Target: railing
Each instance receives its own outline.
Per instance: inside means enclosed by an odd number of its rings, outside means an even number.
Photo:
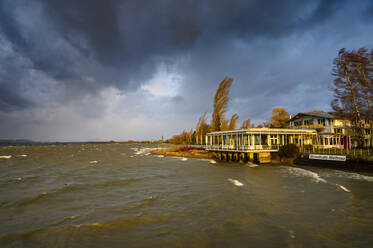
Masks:
[[[373,154],[373,150],[369,148],[365,149],[354,149],[356,148],[350,149],[329,148],[315,148],[317,147],[309,148],[303,148],[305,147],[301,148],[301,152],[304,154],[318,154],[339,155],[344,155],[351,159],[367,159],[365,160],[372,158]]]
[[[279,145],[250,145],[252,146],[246,145],[240,145],[236,146],[232,145],[206,145],[205,148],[207,150],[227,151],[245,151],[264,150],[274,150],[278,151],[279,149]]]

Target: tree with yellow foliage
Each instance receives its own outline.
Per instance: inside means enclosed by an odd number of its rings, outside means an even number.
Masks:
[[[272,111],[272,117],[270,121],[271,123],[271,127],[278,128],[284,128],[288,127],[288,121],[290,118],[290,116],[288,112],[283,108],[279,107],[275,107]]]
[[[229,96],[230,87],[234,79],[230,78],[224,78],[224,80],[220,83],[214,99],[214,108],[212,116],[211,125],[211,131],[221,131],[222,124],[224,123],[225,119],[225,114],[227,110],[227,107],[229,99],[228,94]]]

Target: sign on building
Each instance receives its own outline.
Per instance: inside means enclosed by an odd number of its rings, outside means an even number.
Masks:
[[[338,155],[333,155],[317,154],[309,154],[309,159],[323,160],[338,161],[344,161],[342,162],[346,161],[346,156]]]

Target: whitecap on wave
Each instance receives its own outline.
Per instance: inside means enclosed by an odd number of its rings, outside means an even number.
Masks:
[[[294,167],[286,167],[288,172],[292,175],[296,176],[297,177],[308,177],[312,179],[312,181],[316,182],[317,183],[321,182],[326,183],[327,181],[319,176],[320,175],[316,173],[305,169]]]
[[[183,157],[179,160],[183,161],[187,161],[189,159],[185,157]]]
[[[209,163],[214,164],[216,164],[216,161],[214,160],[209,160]]]
[[[373,178],[372,176],[368,176],[352,172],[338,171],[336,171],[332,173],[328,173],[327,176],[335,176],[343,178],[347,178],[356,180],[369,182],[373,182]]]
[[[99,162],[97,161],[93,160],[95,161],[91,161],[88,163],[92,164],[95,164]]]
[[[228,179],[228,181],[232,182],[235,186],[239,186],[240,187],[244,185],[244,184],[239,181],[235,179]]]
[[[163,155],[159,155],[156,157],[162,158],[165,156]]]
[[[155,149],[153,148],[148,148],[144,147],[142,148],[138,148],[134,147],[136,148],[131,148],[135,153],[135,155],[149,155],[151,150]]]
[[[246,166],[251,167],[249,168],[254,168],[260,166],[257,164],[253,164],[255,163],[248,162]]]
[[[11,155],[2,155],[1,154],[0,159],[8,159],[12,157]]]
[[[352,192],[350,190],[343,186],[338,184],[336,184],[337,186],[346,192]]]

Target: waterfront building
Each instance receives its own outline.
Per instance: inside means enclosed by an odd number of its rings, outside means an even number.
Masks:
[[[311,129],[317,131],[317,142],[314,143],[314,145],[320,148],[337,148],[344,149],[351,148],[351,142],[350,121],[336,118],[330,114],[326,113],[299,113],[292,117],[289,121],[289,127],[293,129]]]
[[[233,130],[213,132],[206,134],[205,138],[206,140],[206,150],[216,153],[218,157],[224,160],[248,160],[257,161],[261,163],[267,163],[271,161],[271,153],[279,151],[280,146],[288,144],[295,144],[299,146],[310,145],[314,144],[317,140],[316,137],[318,133],[314,130],[308,129],[262,128],[249,128],[247,129]]]
[[[356,136],[353,131],[351,127],[351,123],[349,120],[336,117],[328,113],[311,113],[299,113],[293,117],[289,121],[289,127],[295,129],[312,129],[317,131],[317,141],[314,145],[321,148],[333,148],[346,149],[356,147],[358,143]],[[363,124],[364,146],[369,148],[371,140],[371,129],[369,120],[363,120]]]

